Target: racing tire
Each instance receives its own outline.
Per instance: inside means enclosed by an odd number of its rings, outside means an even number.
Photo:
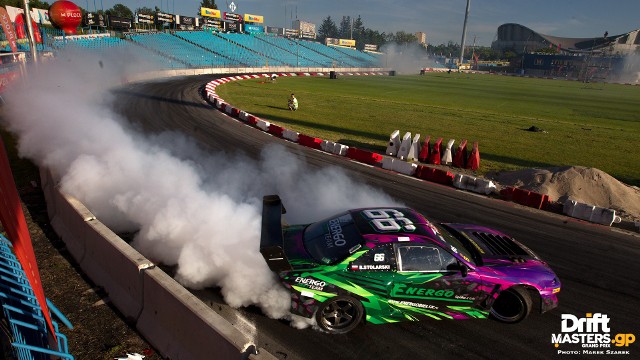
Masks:
[[[321,304],[316,313],[316,320],[319,327],[326,332],[334,334],[343,334],[352,330],[358,326],[362,320],[364,315],[364,309],[360,301],[348,296],[338,296],[327,300]]]
[[[493,318],[501,322],[508,323],[517,323],[525,319],[530,314],[532,307],[532,300],[530,295],[526,289],[519,287],[513,287],[501,292],[497,299],[494,302],[491,308],[490,313]]]

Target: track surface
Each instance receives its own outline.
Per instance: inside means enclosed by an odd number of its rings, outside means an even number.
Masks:
[[[273,142],[281,143],[313,167],[340,166],[353,178],[381,189],[406,204],[423,212],[436,221],[478,223],[499,229],[514,236],[548,261],[563,283],[559,308],[543,315],[534,313],[522,323],[508,326],[491,320],[442,321],[430,320],[384,325],[365,325],[346,335],[332,336],[310,329],[296,330],[286,322],[270,319],[254,309],[229,310],[215,289],[197,292],[198,296],[233,322],[253,333],[257,344],[281,359],[415,359],[419,358],[478,359],[516,358],[531,359],[567,357],[559,355],[551,342],[551,334],[560,333],[561,314],[570,313],[582,318],[587,313],[602,313],[609,316],[612,337],[618,333],[634,333],[639,340],[628,348],[632,355],[618,358],[632,358],[640,355],[640,315],[640,238],[634,234],[572,220],[564,217],[522,207],[506,202],[490,199],[352,163],[344,158],[321,153],[281,140],[249,127],[218,112],[202,100],[199,93],[200,88],[214,77],[202,76],[169,80],[159,83],[135,84],[115,91],[118,110],[132,122],[139,123],[149,132],[176,130],[183,132],[211,151],[241,151],[255,159],[264,145]],[[583,351],[578,345],[563,344],[559,349]]]

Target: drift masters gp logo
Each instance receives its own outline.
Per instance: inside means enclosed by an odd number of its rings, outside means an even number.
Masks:
[[[561,314],[561,333],[551,335],[551,341],[557,349],[558,355],[626,355],[631,354],[627,347],[635,342],[635,335],[630,333],[629,334],[619,333],[612,337],[609,325],[610,318],[606,314],[596,313],[587,313],[583,319],[571,314]],[[565,344],[580,344],[583,349],[579,350],[572,350],[558,349]],[[613,349],[612,344],[618,348]]]

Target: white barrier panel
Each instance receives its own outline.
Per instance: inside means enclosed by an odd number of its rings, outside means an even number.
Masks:
[[[74,259],[79,263],[84,259],[86,250],[85,240],[86,236],[85,231],[88,229],[85,223],[85,219],[91,219],[95,217],[85,206],[76,199],[68,195],[66,195],[54,188],[53,191],[54,199],[54,203],[56,207],[55,213],[55,217],[51,219],[51,223],[54,229],[66,245],[67,249]]]
[[[615,210],[599,207],[593,205],[581,203],[574,200],[567,200],[563,206],[563,213],[572,217],[592,222],[610,226],[614,223],[618,223],[621,222],[621,218],[615,215]]]
[[[244,111],[240,111],[239,115],[239,119],[246,122],[248,117],[248,113]]]
[[[392,157],[384,156],[382,162],[382,168],[385,169],[389,170],[393,170],[393,166],[394,162],[398,161],[400,161]]]
[[[399,146],[400,148],[399,130],[395,130],[395,131],[391,133],[388,147],[387,148],[385,154],[391,156],[395,156],[398,152]]]
[[[333,142],[327,140],[323,140],[321,144],[321,149],[326,152],[333,153],[333,151],[335,147],[336,144]]]
[[[419,154],[419,144],[420,134],[416,134],[413,139],[407,157],[407,161],[414,161],[418,160]]]
[[[285,129],[284,128],[283,134],[283,138],[297,143],[299,138],[299,133],[291,130]]]
[[[406,175],[413,176],[415,173],[417,169],[417,164],[413,163],[411,163],[399,160],[397,160],[393,162],[392,166],[392,170]]]
[[[269,129],[270,123],[266,121],[259,119],[261,120],[257,120],[257,122],[256,126],[262,130],[266,132]]]
[[[493,192],[498,190],[497,189],[496,185],[491,181],[485,179],[477,178],[472,176],[460,174],[456,174],[453,182],[453,186],[460,189],[472,191],[474,192],[488,195]]]
[[[410,132],[406,132],[403,137],[399,148],[397,154],[397,158],[401,159],[402,160],[407,160],[407,158],[411,145],[411,134]]]
[[[232,114],[232,112],[234,108],[231,106],[226,106],[225,108],[225,112],[228,114]]]
[[[349,148],[348,146],[337,143],[336,142],[334,149],[333,148],[333,153],[337,155],[344,156],[346,155],[347,151]]]
[[[450,139],[445,148],[444,153],[441,159],[441,164],[445,165],[449,165],[452,163],[453,159],[452,149],[454,145],[455,141],[455,139]]]

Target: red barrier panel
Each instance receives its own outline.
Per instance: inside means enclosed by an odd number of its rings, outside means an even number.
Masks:
[[[255,126],[256,126],[257,122],[257,118],[253,115],[248,115],[247,118],[247,122],[252,125]]]
[[[321,149],[321,146],[322,140],[314,137],[309,136],[302,134],[300,134],[298,139],[298,143],[301,145],[316,149]]]
[[[365,163],[371,165],[375,165],[382,161],[382,155],[363,150],[358,149],[353,147],[349,147],[345,156],[359,162]]]
[[[460,144],[457,150],[453,160],[452,165],[459,168],[464,168],[466,164],[467,154],[467,141],[465,138]]]
[[[231,110],[231,114],[229,114],[233,117],[238,117],[240,112],[240,110],[236,108],[232,108]]]
[[[422,162],[427,162],[430,152],[430,136],[427,136],[423,144],[419,154],[419,161]]]
[[[416,177],[425,180],[442,184],[447,185],[452,185],[455,175],[450,172],[422,165],[418,165],[416,172]]]
[[[429,155],[428,159],[428,163],[436,165],[439,165],[441,162],[441,148],[442,138],[439,138],[434,145],[432,150]]]
[[[276,136],[281,137],[282,137],[283,131],[285,130],[281,127],[273,124],[270,124],[268,130],[268,132]]]
[[[474,142],[473,148],[471,154],[468,159],[467,162],[466,168],[474,170],[474,171],[478,169],[480,165],[480,156],[478,146],[478,142]]]
[[[505,200],[512,201],[522,205],[539,209],[544,209],[550,204],[551,200],[548,195],[529,191],[522,189],[512,187],[508,187],[500,191],[501,197]]]

